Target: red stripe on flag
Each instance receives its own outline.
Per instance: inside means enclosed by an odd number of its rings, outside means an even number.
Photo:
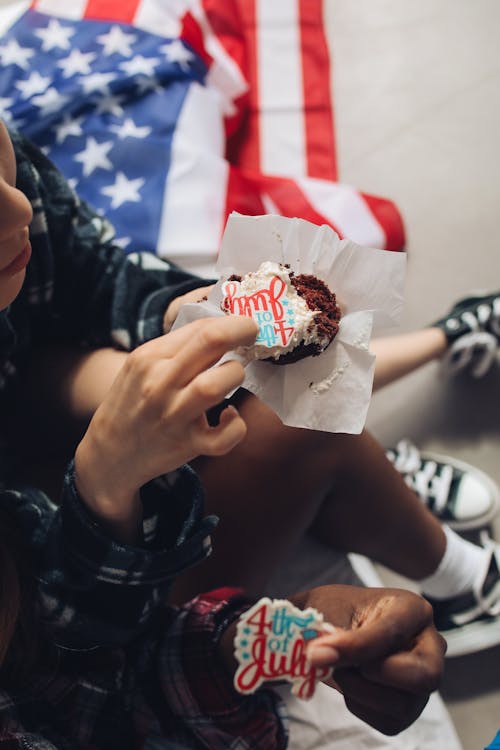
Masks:
[[[190,45],[193,50],[197,53],[209,68],[213,59],[207,51],[205,47],[203,31],[194,16],[188,11],[182,18],[180,37],[185,42]]]
[[[211,29],[216,36],[227,53],[234,61],[242,71],[244,70],[245,54],[245,45],[242,28],[241,19],[235,4],[226,0],[222,4],[220,0],[202,0],[203,9],[210,24]]]
[[[112,21],[132,24],[139,5],[141,0],[88,0],[83,16],[83,18],[98,20]]]
[[[261,170],[260,157],[259,104],[259,91],[257,49],[257,33],[255,0],[233,0],[236,4],[246,47],[245,51],[246,63],[243,71],[246,79],[249,84],[248,103],[243,125],[228,145],[228,158],[231,162],[252,171],[257,171]]]
[[[360,193],[360,195],[367,205],[375,219],[379,224],[386,237],[384,249],[392,251],[401,251],[405,250],[405,231],[403,221],[400,213],[396,206],[393,202],[386,199],[371,195]]]
[[[324,31],[323,4],[322,0],[299,0],[299,9],[303,81],[304,115],[306,136],[307,176],[330,180],[337,180],[337,170],[330,74],[331,62]]]
[[[322,225],[327,224],[333,228],[342,239],[342,235],[338,228],[312,207],[307,198],[303,192],[292,178],[262,176],[260,179],[260,186],[263,193],[267,193],[282,215],[289,218],[301,218],[311,222],[317,225]]]
[[[242,76],[246,80],[245,70],[246,60],[245,40],[242,29],[242,24],[236,4],[232,2],[225,2],[221,4],[220,0],[202,0],[203,9],[213,32],[225,51],[240,69]],[[235,107],[235,113],[225,117],[226,134],[229,139],[242,125],[242,120],[248,104],[248,94],[246,93],[234,101]]]
[[[260,196],[260,177],[257,175],[255,180],[253,176],[247,175],[236,168],[230,168],[229,173],[227,187],[226,210],[226,219],[232,211],[251,216],[262,215],[266,213],[265,208]]]

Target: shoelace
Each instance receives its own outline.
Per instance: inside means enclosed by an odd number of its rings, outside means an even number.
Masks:
[[[398,472],[402,474],[407,484],[418,494],[422,501],[429,505],[433,499],[434,511],[439,514],[445,509],[448,500],[453,474],[453,468],[448,465],[441,465],[441,471],[438,476],[437,472],[438,464],[431,460],[423,460],[417,447],[406,438],[397,443],[395,451],[387,451],[387,456]]]
[[[500,571],[500,546],[489,536],[487,532],[483,531],[480,535],[480,544],[485,550],[485,554],[483,558],[482,563],[479,567],[473,587],[472,592],[477,603],[476,607],[470,609],[463,613],[458,613],[453,616],[456,625],[464,625],[476,619],[484,614],[494,617],[500,615],[500,578],[498,584],[493,586],[489,594],[484,594],[483,589],[491,564],[493,556],[495,557],[496,565]]]
[[[442,360],[443,368],[451,375],[470,367],[470,371],[473,377],[479,378],[486,374],[495,359],[500,337],[500,297],[495,297],[491,303],[479,304],[474,313],[466,311],[461,314],[461,319],[470,329],[470,333],[463,335],[454,342]]]
[[[442,368],[448,374],[453,375],[469,367],[473,377],[479,378],[485,375],[492,365],[495,359],[498,346],[497,339],[493,334],[485,332],[471,332],[460,337],[451,345],[442,360]]]

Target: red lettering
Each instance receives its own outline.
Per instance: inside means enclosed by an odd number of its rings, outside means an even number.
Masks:
[[[291,338],[295,329],[292,327],[286,327],[284,324],[284,320],[276,320],[274,327],[274,332],[281,337],[282,346],[286,346]]]
[[[277,276],[274,276],[270,285],[270,301],[272,313],[275,320],[281,320],[284,316],[284,312],[283,307],[279,301],[279,300],[284,294],[286,290],[286,285],[284,281]]]
[[[257,635],[261,636],[265,634],[265,632],[270,630],[272,626],[272,620],[266,619],[266,615],[268,615],[267,608],[267,603],[265,603],[255,611],[250,617],[245,619],[245,622],[250,625],[254,625],[257,626]]]
[[[279,276],[274,276],[271,280],[269,288],[263,288],[250,295],[238,294],[240,287],[239,283],[234,281],[228,281],[223,285],[224,297],[222,303],[222,308],[232,314],[243,315],[249,317],[253,317],[253,313],[261,310],[266,312],[270,310],[275,320],[280,320],[285,317],[283,307],[279,300],[286,293],[286,284]]]
[[[324,667],[318,668],[312,667],[307,660],[305,654],[305,641],[298,638],[289,654],[269,651],[267,647],[267,636],[263,635],[255,640],[252,646],[252,661],[237,671],[235,678],[237,688],[244,692],[253,692],[259,685],[267,680],[277,680],[287,677],[291,678],[294,682],[299,681],[297,695],[302,698],[312,697],[317,679],[323,679],[330,673],[330,669]]]

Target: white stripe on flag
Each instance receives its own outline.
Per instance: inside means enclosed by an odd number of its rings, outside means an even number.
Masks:
[[[163,210],[157,247],[158,255],[176,260],[181,256],[198,255],[215,259],[218,249],[224,221],[229,167],[224,157],[225,137],[220,111],[219,95],[213,90],[205,88],[194,82],[190,87],[178,120],[172,143],[171,160],[163,200]]]
[[[9,5],[0,8],[0,34],[4,34],[19,18],[28,8],[30,4],[29,0],[23,0],[20,2],[10,3]]]
[[[51,14],[61,17],[76,20],[82,19],[84,14],[87,3],[87,0],[37,0],[35,7],[35,10],[42,13]]]
[[[266,214],[283,215],[277,205],[267,193],[261,193],[261,200]]]
[[[302,56],[300,42],[300,24],[298,0],[256,0],[258,89],[260,114],[260,128],[261,170],[265,173],[295,176],[307,174],[307,167],[303,105]]]
[[[171,0],[167,3],[159,3],[158,0],[142,0],[139,5],[134,18],[133,25],[145,31],[162,36],[177,38],[180,34],[183,15],[188,11],[189,7],[187,0]]]
[[[359,193],[350,186],[312,178],[296,179],[298,185],[313,208],[333,224],[342,235],[360,244],[380,248],[385,247],[386,240],[384,231]]]
[[[198,2],[192,6],[191,11],[203,33],[204,46],[208,54],[214,59],[207,75],[207,85],[212,85],[221,91],[232,101],[243,95],[248,89],[248,84],[241,70],[234,60],[225,49],[211,27],[203,7]],[[229,105],[225,110],[225,114],[231,114],[234,106]]]

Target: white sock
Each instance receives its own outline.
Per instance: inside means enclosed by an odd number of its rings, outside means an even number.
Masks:
[[[481,562],[487,551],[481,547],[470,542],[461,537],[444,524],[443,529],[447,540],[445,552],[435,572],[426,578],[418,582],[421,588],[422,593],[432,598],[445,599],[464,594],[472,589]]]

